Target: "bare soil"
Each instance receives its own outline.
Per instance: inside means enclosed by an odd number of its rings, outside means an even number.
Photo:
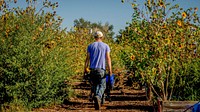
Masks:
[[[153,106],[153,105],[152,101],[147,100],[146,95],[145,89],[143,88],[140,90],[135,90],[132,88],[128,86],[125,86],[121,88],[116,87],[115,89],[111,91],[111,97],[112,101],[110,102],[106,100],[106,101],[97,112],[156,112],[156,110]],[[52,107],[46,108],[35,109],[34,112],[79,112],[91,112],[95,111],[94,107],[94,103],[89,101],[90,87],[89,83],[81,81],[76,83],[72,85],[74,85],[74,89],[76,96],[77,97],[72,98],[69,100],[65,100],[62,105],[57,105]]]

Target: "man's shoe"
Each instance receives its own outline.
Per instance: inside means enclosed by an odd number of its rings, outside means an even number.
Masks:
[[[94,99],[94,104],[95,110],[99,110],[101,105],[100,104],[100,98],[97,96],[95,96]]]

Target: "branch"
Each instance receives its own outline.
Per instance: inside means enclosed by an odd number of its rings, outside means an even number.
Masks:
[[[161,98],[161,97],[154,88],[153,85],[153,84],[150,79],[150,86],[155,94],[159,97]],[[162,97],[162,99],[163,99],[163,98]]]

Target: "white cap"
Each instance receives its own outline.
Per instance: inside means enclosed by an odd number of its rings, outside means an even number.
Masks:
[[[100,31],[96,31],[94,34],[94,36],[99,38],[102,37],[103,37],[103,33]]]

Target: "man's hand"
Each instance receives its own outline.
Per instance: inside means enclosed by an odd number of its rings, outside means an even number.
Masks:
[[[88,73],[91,71],[89,70],[91,69],[87,68],[84,70]]]
[[[112,71],[109,71],[109,75],[112,76]]]

